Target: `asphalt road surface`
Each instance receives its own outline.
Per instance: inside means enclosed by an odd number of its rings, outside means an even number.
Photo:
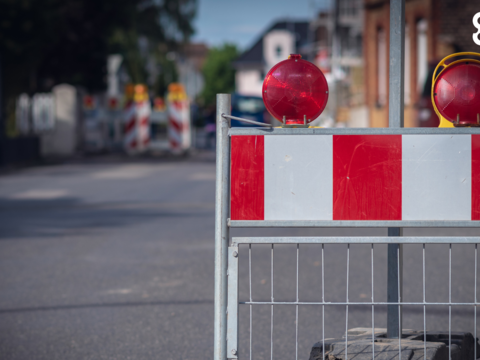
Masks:
[[[211,359],[213,355],[214,222],[214,187],[215,167],[213,153],[192,159],[179,161],[155,159],[137,161],[112,159],[28,168],[0,175],[0,359]],[[299,300],[304,301],[321,301],[321,245],[301,245],[299,251]],[[426,245],[426,301],[448,301],[448,246]],[[472,302],[474,298],[474,246],[454,245],[452,249],[452,300]],[[350,248],[349,301],[371,301],[371,246],[353,244]],[[330,301],[346,301],[346,245],[325,245],[325,300]],[[296,246],[275,246],[274,292],[276,301],[294,301],[296,294]],[[277,306],[274,313],[274,359],[295,359],[295,306]],[[327,306],[325,310],[325,337],[341,337],[347,327],[371,327],[371,306],[350,306],[347,326],[344,306]],[[422,302],[422,246],[409,244],[404,250],[404,300]],[[299,359],[308,359],[311,346],[322,337],[321,306],[300,306],[299,311]],[[270,300],[270,246],[252,246],[252,299]],[[230,235],[386,235],[386,229],[233,229]],[[270,306],[253,307],[253,359],[270,358]],[[375,300],[386,301],[386,246],[374,246]],[[452,312],[452,329],[473,332],[473,308],[453,307]],[[427,328],[431,330],[448,330],[448,307],[427,307]],[[247,360],[249,353],[249,307],[240,306],[240,357]],[[423,329],[423,307],[404,306],[404,329]],[[240,300],[248,300],[248,247],[240,247]],[[479,235],[477,229],[405,230],[405,234],[458,235]],[[386,327],[386,308],[378,305],[375,309],[375,327]]]

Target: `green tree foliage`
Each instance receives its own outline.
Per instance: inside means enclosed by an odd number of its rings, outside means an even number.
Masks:
[[[224,44],[223,46],[211,48],[203,68],[203,74],[205,81],[205,87],[202,94],[202,99],[207,106],[215,103],[216,94],[233,92],[235,88],[235,71],[231,63],[238,57],[239,53],[237,47],[232,44]]]
[[[165,54],[161,52],[157,56],[157,61],[159,65],[161,71],[155,80],[152,89],[156,95],[164,96],[167,91],[168,87],[170,83],[178,81],[178,72],[176,67],[176,63],[172,60],[168,59],[163,55]]]
[[[163,59],[165,53],[175,49],[176,45],[188,39],[193,33],[192,21],[196,11],[196,0],[0,0],[0,62],[3,78],[2,87],[6,98],[15,96],[22,92],[48,91],[52,85],[64,82],[83,86],[92,91],[104,89],[106,76],[106,57],[113,52],[123,54],[127,70],[133,81],[144,82],[146,75],[145,66],[147,58],[151,57]],[[158,44],[163,44],[162,52]]]

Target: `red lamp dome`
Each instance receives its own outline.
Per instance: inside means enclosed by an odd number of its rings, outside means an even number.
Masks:
[[[301,55],[291,54],[287,60],[282,61],[274,66],[268,73],[263,83],[262,93],[264,102],[267,109],[273,117],[281,122],[285,116],[285,120],[286,125],[304,124],[304,118],[308,124],[317,118],[325,108],[328,98],[328,84],[321,70],[313,64],[307,61],[301,59]]]
[[[437,108],[441,115],[456,126],[479,126],[480,116],[480,63],[467,61],[451,65],[440,73],[434,85],[434,100]]]

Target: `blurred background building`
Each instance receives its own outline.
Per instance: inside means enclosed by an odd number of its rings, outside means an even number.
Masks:
[[[438,126],[438,120],[433,112],[430,102],[431,77],[434,66],[444,57],[455,52],[466,51],[478,52],[479,48],[472,42],[472,35],[476,30],[472,23],[472,17],[479,10],[478,5],[473,2],[464,0],[412,0],[406,1],[405,48],[405,127],[428,126]],[[369,124],[373,127],[383,127],[388,126],[388,98],[389,0],[364,0],[365,17],[364,38],[365,82],[366,98],[369,114]]]
[[[0,163],[33,161],[52,156],[65,157],[92,152],[120,151],[124,132],[123,114],[126,104],[125,86],[130,83],[147,85],[151,109],[150,130],[152,140],[167,136],[168,88],[173,83],[181,84],[189,100],[193,146],[206,146],[205,139],[214,137],[215,119],[215,94],[223,92],[234,93],[234,109],[245,108],[236,115],[254,118],[259,121],[270,121],[261,100],[261,87],[266,73],[278,62],[295,53],[314,63],[324,72],[330,87],[329,102],[319,121],[323,126],[382,127],[388,124],[389,0],[314,0],[301,3],[310,10],[300,17],[270,16],[273,9],[260,2],[249,2],[249,15],[256,20],[240,16],[234,20],[243,26],[231,26],[249,34],[251,42],[241,48],[234,42],[210,43],[210,38],[192,39],[195,29],[195,19],[206,0],[165,1],[145,4],[139,1],[87,0],[80,2],[65,1],[28,0],[3,4],[0,14]],[[468,0],[406,0],[405,78],[405,126],[437,126],[438,122],[430,103],[430,83],[432,68],[443,56],[460,51],[479,51],[471,36],[476,31],[471,18],[479,10],[476,3]],[[227,5],[219,2],[217,7],[206,8],[202,16],[235,11],[236,4]],[[222,18],[222,23],[213,34],[219,37],[230,21]],[[262,11],[270,14],[268,20],[256,16]]]
[[[339,0],[332,3],[328,9],[320,11],[317,16],[310,24],[310,28],[313,33],[313,41],[310,48],[310,58],[325,73],[331,89],[327,110],[335,122],[351,127],[368,127],[368,119],[365,101],[363,46],[364,13],[362,0]]]
[[[322,9],[313,19],[301,21],[286,19],[275,22],[263,32],[253,44],[235,60],[234,64],[236,71],[236,90],[240,95],[261,97],[262,84],[266,73],[278,62],[287,58],[289,54],[296,53],[301,54],[303,58],[316,64],[324,73],[331,89],[326,111],[322,114],[321,118],[330,118],[329,123],[340,123],[344,126],[363,127],[368,126],[367,110],[365,105],[363,56],[362,52],[363,44],[363,26],[364,16],[362,0],[339,0],[330,4],[332,6]]]
[[[282,20],[275,23],[262,33],[257,41],[234,61],[234,66],[236,70],[235,80],[236,90],[239,94],[244,95],[262,96],[262,86],[266,73],[276,64],[280,61],[287,59],[290,54],[295,53],[299,53],[308,58],[309,32],[309,25],[308,21]]]
[[[203,43],[188,43],[183,45],[176,64],[178,71],[178,81],[184,85],[187,94],[190,99],[197,99],[203,90],[205,85],[202,70],[208,54],[208,46]]]

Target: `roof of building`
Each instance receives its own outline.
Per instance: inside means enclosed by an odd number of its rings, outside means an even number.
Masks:
[[[288,30],[295,33],[295,48],[299,51],[308,41],[308,33],[309,25],[308,21],[299,21],[283,20],[274,23],[266,30],[262,34],[258,40],[254,44],[254,45],[240,55],[234,63],[234,67],[249,65],[256,65],[260,66],[264,64],[263,53],[263,37],[272,30]]]

